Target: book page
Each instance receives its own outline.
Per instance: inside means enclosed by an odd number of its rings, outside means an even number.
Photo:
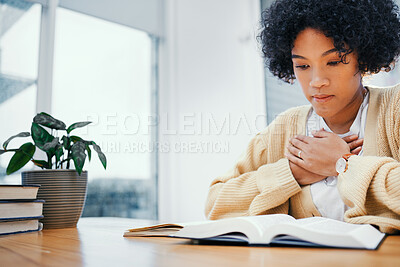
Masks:
[[[342,234],[349,233],[357,229],[359,229],[360,225],[352,224],[327,218],[319,217],[309,217],[311,218],[298,219],[296,223],[304,228],[308,228],[317,231],[321,231],[331,233],[331,234],[340,233]]]
[[[182,228],[155,228],[157,229],[153,229],[138,231],[126,231],[123,236],[126,237],[163,237],[168,236],[174,234],[180,230]]]
[[[286,223],[270,227],[264,236],[264,240],[269,240],[273,239],[275,243],[286,243],[285,240],[301,240],[324,246],[355,248],[376,249],[384,235],[370,225],[358,225],[321,217],[314,217],[310,218],[300,219],[293,223]]]
[[[272,226],[285,223],[296,223],[296,219],[289,215],[283,214],[274,214],[270,215],[262,215],[245,217],[241,217],[241,219],[248,221],[256,227],[259,233],[260,238],[271,226]]]
[[[127,229],[124,233],[124,237],[130,237],[151,236],[168,236],[173,234],[177,232],[181,229],[189,225],[196,225],[205,223],[207,221],[198,221],[200,222],[196,222],[174,223],[164,223],[154,224],[146,226],[138,227]]]
[[[198,239],[215,239],[216,236],[220,240],[228,237],[228,233],[231,240],[235,236],[240,240],[247,240],[251,243],[258,242],[262,239],[263,232],[270,227],[277,224],[288,223],[295,223],[296,221],[292,216],[283,214],[272,214],[274,215],[269,215],[247,216],[223,219],[214,221],[209,221],[197,223],[193,223],[184,227],[172,237],[176,237]]]
[[[166,229],[180,229],[184,227],[184,225],[182,224],[168,223],[164,223],[166,224],[158,224],[149,226],[133,228],[126,230],[129,232],[141,232],[153,230]]]

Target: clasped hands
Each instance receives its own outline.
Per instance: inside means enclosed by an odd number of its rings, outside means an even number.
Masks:
[[[358,139],[358,135],[352,135],[342,138],[340,138],[337,134],[325,131],[323,128],[321,130],[313,132],[313,137],[298,135],[290,139],[287,149],[288,151],[285,155],[288,159],[291,170],[294,177],[300,185],[308,185],[320,181],[329,176],[336,176],[337,174],[335,166],[337,160],[342,156],[349,153],[357,154],[361,151],[363,143],[363,139]]]

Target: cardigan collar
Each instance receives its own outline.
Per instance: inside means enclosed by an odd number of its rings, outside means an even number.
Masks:
[[[380,103],[382,94],[380,93],[385,89],[375,87],[365,86],[370,92],[369,106],[367,114],[367,119],[365,129],[365,133],[363,146],[363,150],[364,156],[368,156],[377,155],[377,149],[376,145],[377,135],[377,128],[376,128],[378,117]]]

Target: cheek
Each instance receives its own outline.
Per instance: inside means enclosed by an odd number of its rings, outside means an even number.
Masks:
[[[344,67],[340,76],[339,75],[339,79],[341,77],[342,82],[345,82],[349,84],[354,85],[359,84],[361,81],[361,75],[358,68],[358,64],[356,60],[357,59],[352,58],[350,61],[350,63],[346,65],[344,65]]]
[[[295,70],[294,73],[296,80],[301,84],[303,84],[305,78],[303,74],[302,76],[302,73],[298,71]]]
[[[342,87],[351,87],[358,86],[361,82],[361,77],[360,73],[356,73],[358,72],[358,69],[357,69],[352,68],[347,70],[342,72],[343,73],[338,73],[337,77],[334,79],[342,85]]]
[[[295,72],[295,76],[297,81],[298,81],[300,85],[304,95],[308,98],[308,90],[310,82],[310,79],[306,73],[302,72]]]
[[[356,70],[355,68],[354,73],[351,78],[352,81],[356,84],[360,84],[362,80],[361,75],[361,74],[357,68]]]

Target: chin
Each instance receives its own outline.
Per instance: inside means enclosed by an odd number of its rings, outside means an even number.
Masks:
[[[316,114],[323,118],[326,118],[331,116],[332,112],[333,111],[326,110],[320,109],[322,108],[317,108],[313,106],[313,108]]]

